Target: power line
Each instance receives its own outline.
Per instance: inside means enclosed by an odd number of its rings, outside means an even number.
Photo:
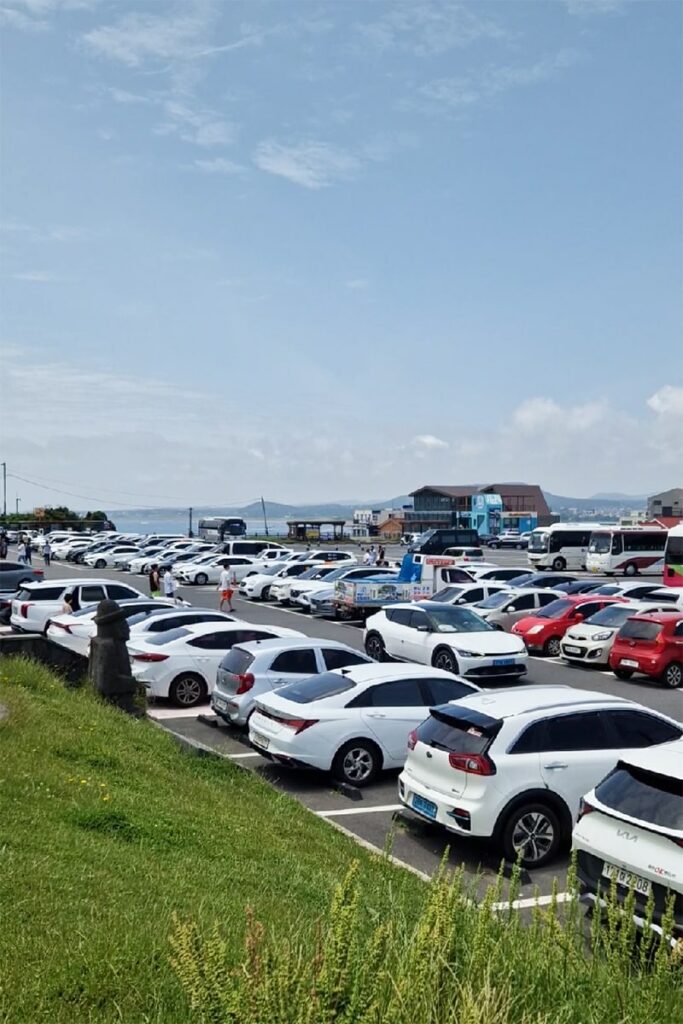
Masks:
[[[119,490],[112,492],[105,488],[105,493],[114,493],[130,497],[143,498],[149,498],[170,500],[177,501],[182,505],[184,499],[177,496],[163,495],[158,495],[142,494],[138,492],[127,492]],[[50,484],[57,484],[68,487],[71,485],[55,478],[45,478],[45,480],[39,482],[39,486],[44,486],[50,490]],[[9,472],[8,475],[14,475]]]

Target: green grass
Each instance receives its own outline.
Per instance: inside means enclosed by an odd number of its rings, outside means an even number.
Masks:
[[[242,947],[246,904],[271,927],[287,931],[320,918],[335,887],[354,859],[360,859],[362,876],[377,894],[368,912],[386,916],[391,900],[398,915],[415,913],[423,884],[406,872],[398,872],[313,816],[297,803],[226,761],[184,754],[169,736],[147,721],[135,721],[99,703],[88,691],[66,690],[52,674],[35,663],[6,658],[0,664],[0,700],[10,711],[0,728],[0,1019],[29,1024],[91,1021],[166,1022],[191,1020],[185,997],[170,964],[169,938],[173,913],[194,919],[202,931],[219,921],[233,950]],[[390,873],[391,891],[382,888],[378,880]]]

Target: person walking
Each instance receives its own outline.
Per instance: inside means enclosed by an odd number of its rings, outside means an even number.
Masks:
[[[48,567],[50,566],[51,553],[51,546],[48,538],[46,535],[43,545],[42,550],[42,554],[45,566]]]
[[[380,544],[378,552],[378,561],[379,565],[384,565],[385,563],[386,552],[384,546]]]
[[[161,593],[161,578],[158,565],[156,563],[152,565],[148,575],[150,594],[154,598],[160,597]]]
[[[27,534],[25,544],[25,555],[27,565],[32,565],[32,541],[30,535]]]
[[[0,560],[5,560],[7,556],[8,550],[8,544],[7,535],[4,528],[0,534]]]
[[[223,611],[224,605],[227,601],[228,611],[233,611],[232,600],[236,578],[233,570],[232,574],[225,566],[220,575],[217,589],[219,590],[220,594],[219,610]]]
[[[170,568],[167,568],[163,577],[163,589],[165,597],[171,599],[175,599],[176,589],[176,582]]]
[[[27,564],[26,551],[26,545],[24,541],[22,536],[19,540],[17,546],[17,561],[23,564]]]

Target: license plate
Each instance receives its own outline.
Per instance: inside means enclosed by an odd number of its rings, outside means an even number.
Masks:
[[[417,794],[413,794],[412,807],[417,811],[430,818],[435,819],[437,812],[437,805]]]
[[[514,658],[500,658],[498,659],[494,659],[493,662],[494,666],[499,666],[514,665]]]
[[[578,647],[570,645],[563,645],[563,649],[565,653],[572,654],[580,654],[582,650]]]
[[[251,731],[250,735],[250,739],[253,744],[263,749],[268,749],[269,745],[269,740],[265,737],[259,733]]]
[[[641,895],[648,896],[651,890],[651,882],[627,870],[620,868],[616,865],[605,863],[602,873],[603,876],[610,879],[615,878],[617,885],[629,888],[633,888],[635,892]]]
[[[217,697],[213,697],[213,703],[214,707],[218,709],[223,711],[227,710],[228,705],[227,701]]]
[[[628,668],[632,668],[637,669],[639,665],[638,661],[629,659],[623,659],[620,661],[620,665]]]

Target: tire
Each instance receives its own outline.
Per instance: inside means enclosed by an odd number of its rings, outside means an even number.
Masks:
[[[633,675],[633,670],[620,669],[614,669],[614,674],[617,679],[625,681],[630,679]]]
[[[561,655],[560,639],[557,637],[550,637],[545,643],[543,649],[544,656],[552,657],[557,657]]]
[[[674,689],[680,688],[683,683],[683,664],[680,662],[671,662],[661,675],[660,680],[663,684],[669,688]]]
[[[365,642],[365,651],[367,655],[377,662],[384,662],[387,658],[385,646],[380,633],[372,632],[367,635]]]
[[[454,674],[458,674],[458,663],[456,657],[450,649],[445,647],[439,647],[434,653],[432,659],[432,666],[436,668],[445,670]]]
[[[192,673],[184,673],[174,679],[169,689],[169,698],[176,706],[186,708],[194,707],[205,700],[208,692],[205,681],[199,676]]]
[[[635,577],[638,573],[638,568],[636,564],[631,562],[627,564],[624,568],[624,576],[629,577]]]
[[[266,601],[270,601],[270,593],[271,587],[267,586],[263,588],[261,595],[261,600]]]
[[[562,841],[562,835],[560,819],[556,811],[548,804],[541,802],[531,802],[517,807],[507,816],[499,833],[500,842],[506,859],[511,862],[515,862],[519,856],[521,865],[526,868],[540,868],[554,858],[558,852]]]
[[[336,779],[359,788],[366,786],[374,780],[381,769],[382,761],[381,753],[375,743],[367,739],[359,739],[350,741],[342,746],[336,754],[332,764],[332,774]]]
[[[96,562],[94,567],[98,569],[101,569],[106,567],[106,562],[105,560],[100,558]]]
[[[204,573],[197,573],[194,579],[194,584],[201,586],[208,584],[208,576]]]
[[[566,569],[566,561],[563,557],[558,557],[553,560],[552,565],[552,569],[555,571],[562,571]]]

